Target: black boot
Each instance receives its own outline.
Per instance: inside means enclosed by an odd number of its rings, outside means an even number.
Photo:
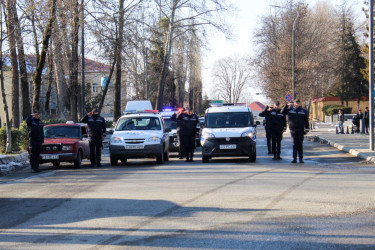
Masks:
[[[303,158],[299,158],[299,163],[304,163]]]
[[[277,155],[277,160],[282,160],[282,157],[281,159],[279,152]]]
[[[277,160],[277,154],[274,154],[274,157],[272,158],[273,160]]]
[[[297,163],[297,162],[296,158],[292,158],[294,159],[290,162],[293,163]]]

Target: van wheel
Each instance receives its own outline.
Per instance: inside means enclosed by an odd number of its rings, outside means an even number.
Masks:
[[[169,150],[165,152],[164,153],[164,161],[169,161]]]
[[[118,164],[118,158],[114,157],[115,156],[110,156],[110,162],[112,166],[117,166]]]
[[[163,164],[164,162],[164,153],[160,153],[162,154],[156,156],[156,160],[157,164]]]
[[[74,167],[78,169],[79,168],[81,168],[82,164],[82,152],[83,151],[79,150],[77,156],[77,157],[74,161]]]
[[[55,161],[53,162],[52,162],[54,167],[59,167],[60,166],[60,162],[59,161]]]
[[[256,150],[255,152],[249,155],[249,162],[255,162],[256,160]]]
[[[204,163],[208,163],[209,159],[210,158],[206,156],[202,156],[202,162]]]
[[[122,158],[121,161],[122,165],[123,164],[127,163],[127,158]]]

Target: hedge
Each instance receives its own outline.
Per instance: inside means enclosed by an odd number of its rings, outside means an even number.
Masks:
[[[338,112],[340,109],[342,110],[344,114],[351,114],[352,108],[353,107],[347,107],[339,105],[326,105],[328,106],[324,106],[322,110],[325,115],[330,116],[335,115],[333,114],[338,114]]]

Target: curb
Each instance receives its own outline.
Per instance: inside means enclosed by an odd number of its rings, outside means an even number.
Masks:
[[[351,154],[352,155],[365,160],[368,162],[375,163],[375,156],[368,156],[368,154],[366,153],[361,152],[355,149],[349,148],[351,147],[344,146],[338,143],[334,142],[322,137],[314,135],[315,136],[309,136],[308,135],[307,140],[320,143],[323,144],[327,144],[332,146],[340,150]]]

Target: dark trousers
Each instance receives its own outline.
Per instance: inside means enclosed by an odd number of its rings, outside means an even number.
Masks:
[[[272,137],[271,130],[266,128],[266,132],[267,146],[268,152],[274,152],[271,147]]]
[[[365,133],[368,134],[369,132],[368,133],[369,124],[369,120],[368,119],[364,119],[365,123]]]
[[[30,144],[29,142],[30,156],[30,164],[32,169],[34,170],[38,170],[39,168],[39,161],[40,155],[42,148],[42,143],[38,142],[31,142]]]
[[[291,133],[291,135],[293,139],[293,158],[296,159],[298,153],[299,158],[302,159],[303,157],[303,146],[304,134],[304,130],[292,130]]]
[[[99,165],[101,161],[102,140],[102,139],[103,138],[91,138],[89,142],[90,152],[90,157],[91,165]]]
[[[182,135],[178,134],[177,137],[178,137],[179,147],[179,157],[185,157],[185,140],[184,135]]]
[[[282,129],[274,129],[276,130],[271,130],[272,138],[272,151],[276,157],[276,155],[280,156],[281,148],[281,143],[283,131]]]
[[[191,135],[185,134],[187,135],[184,135],[185,150],[186,154],[186,159],[193,159],[195,147],[195,134]]]

